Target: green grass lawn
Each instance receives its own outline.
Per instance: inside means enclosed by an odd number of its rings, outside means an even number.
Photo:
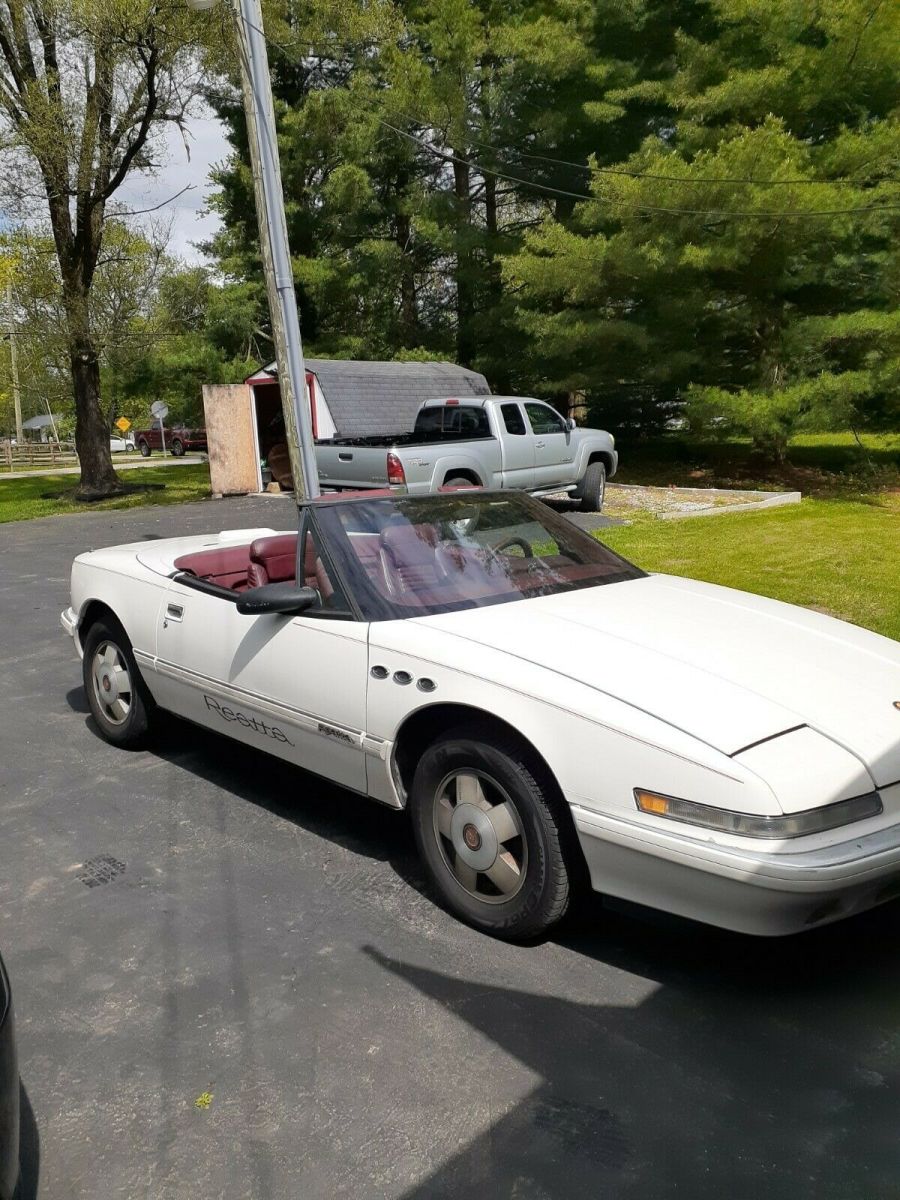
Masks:
[[[172,504],[203,499],[210,495],[208,463],[187,466],[150,468],[124,472],[122,477],[129,490],[123,495],[110,500],[88,504],[76,501],[73,497],[79,478],[75,475],[44,475],[26,479],[4,480],[0,477],[0,523],[68,513],[131,508],[143,505]]]
[[[767,511],[674,521],[641,518],[631,525],[604,530],[599,536],[606,543],[647,570],[682,575],[762,594],[823,611],[900,640],[900,492],[867,499],[804,500],[801,504]]]

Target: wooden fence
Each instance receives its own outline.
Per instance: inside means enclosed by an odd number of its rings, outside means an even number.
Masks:
[[[0,444],[0,464],[9,471],[33,467],[73,466],[78,464],[74,443],[37,442],[14,446],[7,441]]]

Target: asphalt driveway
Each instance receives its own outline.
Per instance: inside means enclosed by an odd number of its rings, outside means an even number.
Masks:
[[[448,917],[425,891],[404,818],[223,739],[173,720],[152,752],[126,753],[104,744],[91,728],[73,649],[58,627],[72,556],[92,546],[225,527],[290,523],[288,501],[253,499],[48,519],[0,527],[0,797],[0,939],[16,998],[22,1080],[37,1128],[28,1134],[28,1186],[49,1200],[77,1197],[184,1200],[497,1197],[511,1200],[892,1198],[900,1195],[900,909],[896,906],[790,941],[760,942],[586,898],[552,939],[526,948],[493,942]]]

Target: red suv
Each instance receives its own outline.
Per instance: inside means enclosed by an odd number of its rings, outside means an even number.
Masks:
[[[206,428],[191,428],[184,426],[176,426],[171,428],[165,426],[165,448],[178,458],[189,451],[208,451]],[[134,435],[137,448],[144,457],[148,457],[153,450],[163,450],[160,427],[156,425],[145,430],[139,431]]]

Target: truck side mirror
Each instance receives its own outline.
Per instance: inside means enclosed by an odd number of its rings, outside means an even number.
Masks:
[[[568,431],[573,431],[576,427],[576,423],[573,417],[566,420],[566,427]]]

